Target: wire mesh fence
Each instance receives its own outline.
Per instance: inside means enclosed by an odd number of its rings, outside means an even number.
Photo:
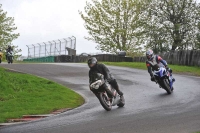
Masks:
[[[39,43],[30,45],[26,45],[28,48],[28,58],[34,58],[51,56],[64,55],[68,55],[73,53],[70,51],[76,51],[76,38],[73,36],[71,37],[60,39],[55,40],[46,42]]]

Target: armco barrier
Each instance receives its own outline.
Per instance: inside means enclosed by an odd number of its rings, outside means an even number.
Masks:
[[[56,62],[54,60],[54,56],[49,56],[47,57],[34,58],[30,59],[25,59],[22,61],[35,62]]]
[[[95,55],[91,57],[96,57],[98,61],[107,62],[132,62],[133,60],[133,58],[131,57],[122,57],[117,55],[105,54],[101,54],[99,55]],[[81,56],[77,56],[73,58],[72,57],[73,62],[85,62],[87,61],[89,57]]]
[[[66,55],[58,55],[60,56],[55,56],[54,59],[55,62],[72,62],[72,56]]]
[[[64,55],[61,55],[57,56],[52,56],[44,57],[36,58],[28,59],[24,59],[24,61],[35,62],[85,62],[87,61],[89,57],[83,56],[74,56]],[[126,57],[115,55],[106,54],[102,54],[100,55],[95,55],[92,57],[96,57],[98,61],[113,62],[132,62],[133,60],[133,58],[131,57]]]

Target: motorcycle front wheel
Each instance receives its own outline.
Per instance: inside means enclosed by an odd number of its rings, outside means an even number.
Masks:
[[[13,62],[13,61],[12,57],[8,57],[8,64],[12,64]]]
[[[105,110],[110,111],[112,108],[112,104],[108,97],[109,96],[107,96],[103,93],[99,93],[99,100],[101,104]]]
[[[170,89],[169,83],[167,79],[164,79],[163,81],[164,89],[168,92],[166,93],[171,94],[172,92],[171,87]]]

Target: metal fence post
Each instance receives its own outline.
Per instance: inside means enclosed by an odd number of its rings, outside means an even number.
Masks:
[[[51,49],[52,45],[51,41],[49,41],[50,45],[50,57],[51,55]]]
[[[69,37],[68,37],[71,41],[71,47],[70,47],[72,50],[72,39]]]
[[[46,44],[43,42],[45,45],[45,58],[46,56]]]
[[[29,45],[25,45],[28,47],[28,57],[27,58],[31,57],[30,56],[30,50],[28,46]]]
[[[55,42],[54,54],[55,57],[56,44],[56,43],[53,39],[53,42]]]
[[[73,37],[75,41],[74,46],[74,51],[76,48],[76,37],[72,36]]]
[[[64,38],[62,38],[66,41],[65,46],[65,56],[66,54],[67,49],[66,51],[66,49],[67,45],[66,47],[67,43],[67,40]]]
[[[61,53],[61,41],[58,39],[60,43],[60,55]]]
[[[34,59],[35,57],[35,46],[32,44],[34,47]]]
[[[39,57],[40,59],[41,47],[41,46],[38,42],[39,48]]]

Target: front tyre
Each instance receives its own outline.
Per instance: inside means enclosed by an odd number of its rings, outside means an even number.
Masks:
[[[167,79],[164,79],[163,81],[164,89],[168,92],[166,93],[171,94],[172,92],[171,87],[170,89],[169,83]]]
[[[110,101],[109,101],[107,96],[103,93],[99,93],[99,100],[101,104],[105,110],[110,111],[112,109],[112,105]]]
[[[11,56],[9,56],[8,59],[8,64],[12,64],[13,62],[13,60]]]

